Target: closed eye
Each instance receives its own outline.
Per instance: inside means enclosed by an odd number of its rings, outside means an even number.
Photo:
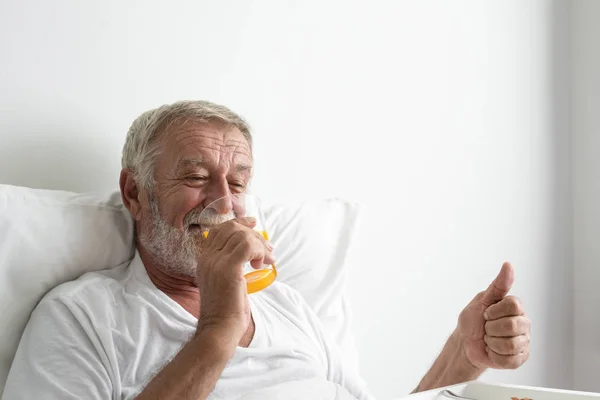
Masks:
[[[203,176],[191,176],[186,179],[188,179],[192,181],[203,181],[207,180],[207,177]]]

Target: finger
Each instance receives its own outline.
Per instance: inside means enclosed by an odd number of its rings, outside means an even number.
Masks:
[[[267,237],[268,237],[265,232],[260,232],[255,230],[251,230],[256,240],[257,239],[260,244],[265,247],[265,250],[263,260],[265,264],[271,264],[275,262],[275,259],[273,253],[273,249],[272,245],[268,242]],[[258,263],[258,259],[254,259],[249,261],[254,269],[262,268],[262,265]]]
[[[529,349],[519,354],[515,355],[503,355],[499,354],[488,348],[486,348],[486,351],[490,360],[500,368],[507,369],[515,369],[519,367],[526,362],[529,357]]]
[[[256,249],[255,254],[258,254],[262,249],[262,258],[257,256],[253,257],[250,261],[251,266],[256,269],[264,268],[264,265],[270,265],[275,263],[275,258],[272,252],[272,248],[270,249],[267,245],[266,241],[264,239],[259,237],[259,241],[263,248],[261,249]]]
[[[266,232],[262,232],[254,231],[259,239],[265,246],[268,250],[272,252],[273,248],[273,247],[267,238]]]
[[[222,251],[223,255],[227,255],[235,253],[236,249],[241,245],[247,244],[250,235],[244,230],[237,230],[228,235],[226,244],[223,246]],[[242,263],[248,261],[242,257],[238,261]]]
[[[275,261],[273,253],[273,247],[268,240],[268,236],[266,231],[262,231],[252,230],[257,239],[265,246],[266,250],[265,258],[264,260],[265,264],[271,264]],[[252,267],[257,269],[263,267],[257,263],[257,260],[251,260]]]
[[[256,223],[256,219],[251,217],[241,218],[228,221],[215,226],[209,230],[211,231],[205,233],[205,238],[203,242],[204,248],[210,248],[214,250],[219,250],[223,249],[233,233],[240,228],[240,224],[244,227],[253,227]]]
[[[520,316],[525,315],[524,307],[521,302],[517,297],[513,296],[507,296],[499,302],[492,305],[487,308],[484,313],[484,318],[487,320],[494,320],[505,317],[514,316]]]
[[[227,243],[221,251],[223,256],[229,255],[228,261],[225,269],[237,268],[241,272],[242,267],[249,259],[244,248],[249,247],[248,243],[248,239],[250,236],[245,230],[238,230],[229,236]]]
[[[227,232],[218,232],[215,236],[215,241],[210,249],[216,249],[218,239],[225,238],[226,244],[220,244],[223,255],[232,255],[234,260],[241,265],[246,262],[250,262],[255,269],[262,268],[263,264],[272,264],[276,261],[271,252],[265,244],[264,239],[260,237],[258,232],[246,228],[242,228],[231,233]]]
[[[526,316],[518,316],[516,317],[506,317],[491,321],[487,321],[485,324],[485,332],[488,336],[501,337],[510,337],[527,334],[529,333],[530,321]]]
[[[204,233],[205,237],[202,243],[202,248],[204,249],[219,250],[223,249],[233,233],[243,228],[234,220],[229,220],[229,221],[216,225],[210,228],[209,232]]]
[[[493,337],[485,335],[484,337],[484,341],[488,347],[490,349],[496,353],[502,355],[517,355],[527,350],[530,340],[529,335],[521,335],[509,338]]]
[[[245,262],[249,262],[253,268],[257,269],[261,268],[266,261],[264,261],[268,251],[264,245],[259,241],[257,237],[251,236],[246,240],[238,244],[233,251],[233,253],[236,257],[240,257]]]
[[[263,264],[266,265],[273,265],[276,261],[276,259],[272,252],[272,251],[267,249],[265,252],[265,255],[263,260]],[[261,267],[263,266],[258,266]]]
[[[252,217],[244,217],[240,218],[237,218],[236,221],[241,224],[250,228],[254,228],[255,227],[257,222],[256,218]]]
[[[503,299],[507,295],[511,288],[514,281],[514,269],[510,263],[505,262],[502,267],[498,275],[486,290],[481,300],[487,307]]]
[[[226,223],[216,228],[211,229],[210,234],[206,239],[205,247],[204,248],[218,251],[224,249],[227,244],[233,235],[240,230],[235,228],[234,224]]]

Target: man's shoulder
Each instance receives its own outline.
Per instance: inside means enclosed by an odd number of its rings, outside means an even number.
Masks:
[[[57,301],[75,303],[85,302],[89,299],[96,301],[100,301],[112,295],[123,287],[123,282],[127,274],[129,263],[124,264],[113,268],[97,271],[87,272],[73,280],[62,283],[50,290],[41,300],[39,304]]]

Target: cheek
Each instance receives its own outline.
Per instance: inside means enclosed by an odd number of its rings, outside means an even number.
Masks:
[[[171,195],[164,205],[163,214],[167,220],[169,222],[175,227],[179,229],[183,229],[183,220],[188,213],[198,207],[202,202],[202,197],[197,189],[186,187],[184,187]]]

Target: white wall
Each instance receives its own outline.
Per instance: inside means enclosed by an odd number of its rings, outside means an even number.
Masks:
[[[600,247],[597,242],[600,237],[600,134],[600,46],[598,40],[600,36],[600,2],[589,0],[579,0],[573,4],[572,17],[572,105],[571,109],[573,137],[572,155],[573,159],[574,214],[575,318],[575,384],[578,388],[600,392],[600,383],[598,376],[600,369],[600,318],[598,312],[600,301],[599,283],[600,279]]]
[[[82,2],[74,0],[4,0],[0,7],[0,182],[79,191],[104,191],[116,188],[124,135],[133,118],[150,107],[184,98],[202,98],[224,103],[247,117],[255,128],[257,165],[255,189],[269,202],[311,197],[340,196],[361,201],[367,208],[350,280],[355,308],[355,323],[363,373],[379,399],[410,392],[436,356],[463,306],[492,280],[504,259],[512,261],[518,270],[514,292],[521,296],[533,321],[532,359],[519,371],[491,372],[486,377],[498,381],[559,387],[572,386],[571,241],[568,151],[566,97],[560,97],[563,70],[551,61],[562,59],[564,48],[552,46],[553,37],[567,28],[559,12],[565,3],[539,0],[474,1],[284,2],[112,1]]]

